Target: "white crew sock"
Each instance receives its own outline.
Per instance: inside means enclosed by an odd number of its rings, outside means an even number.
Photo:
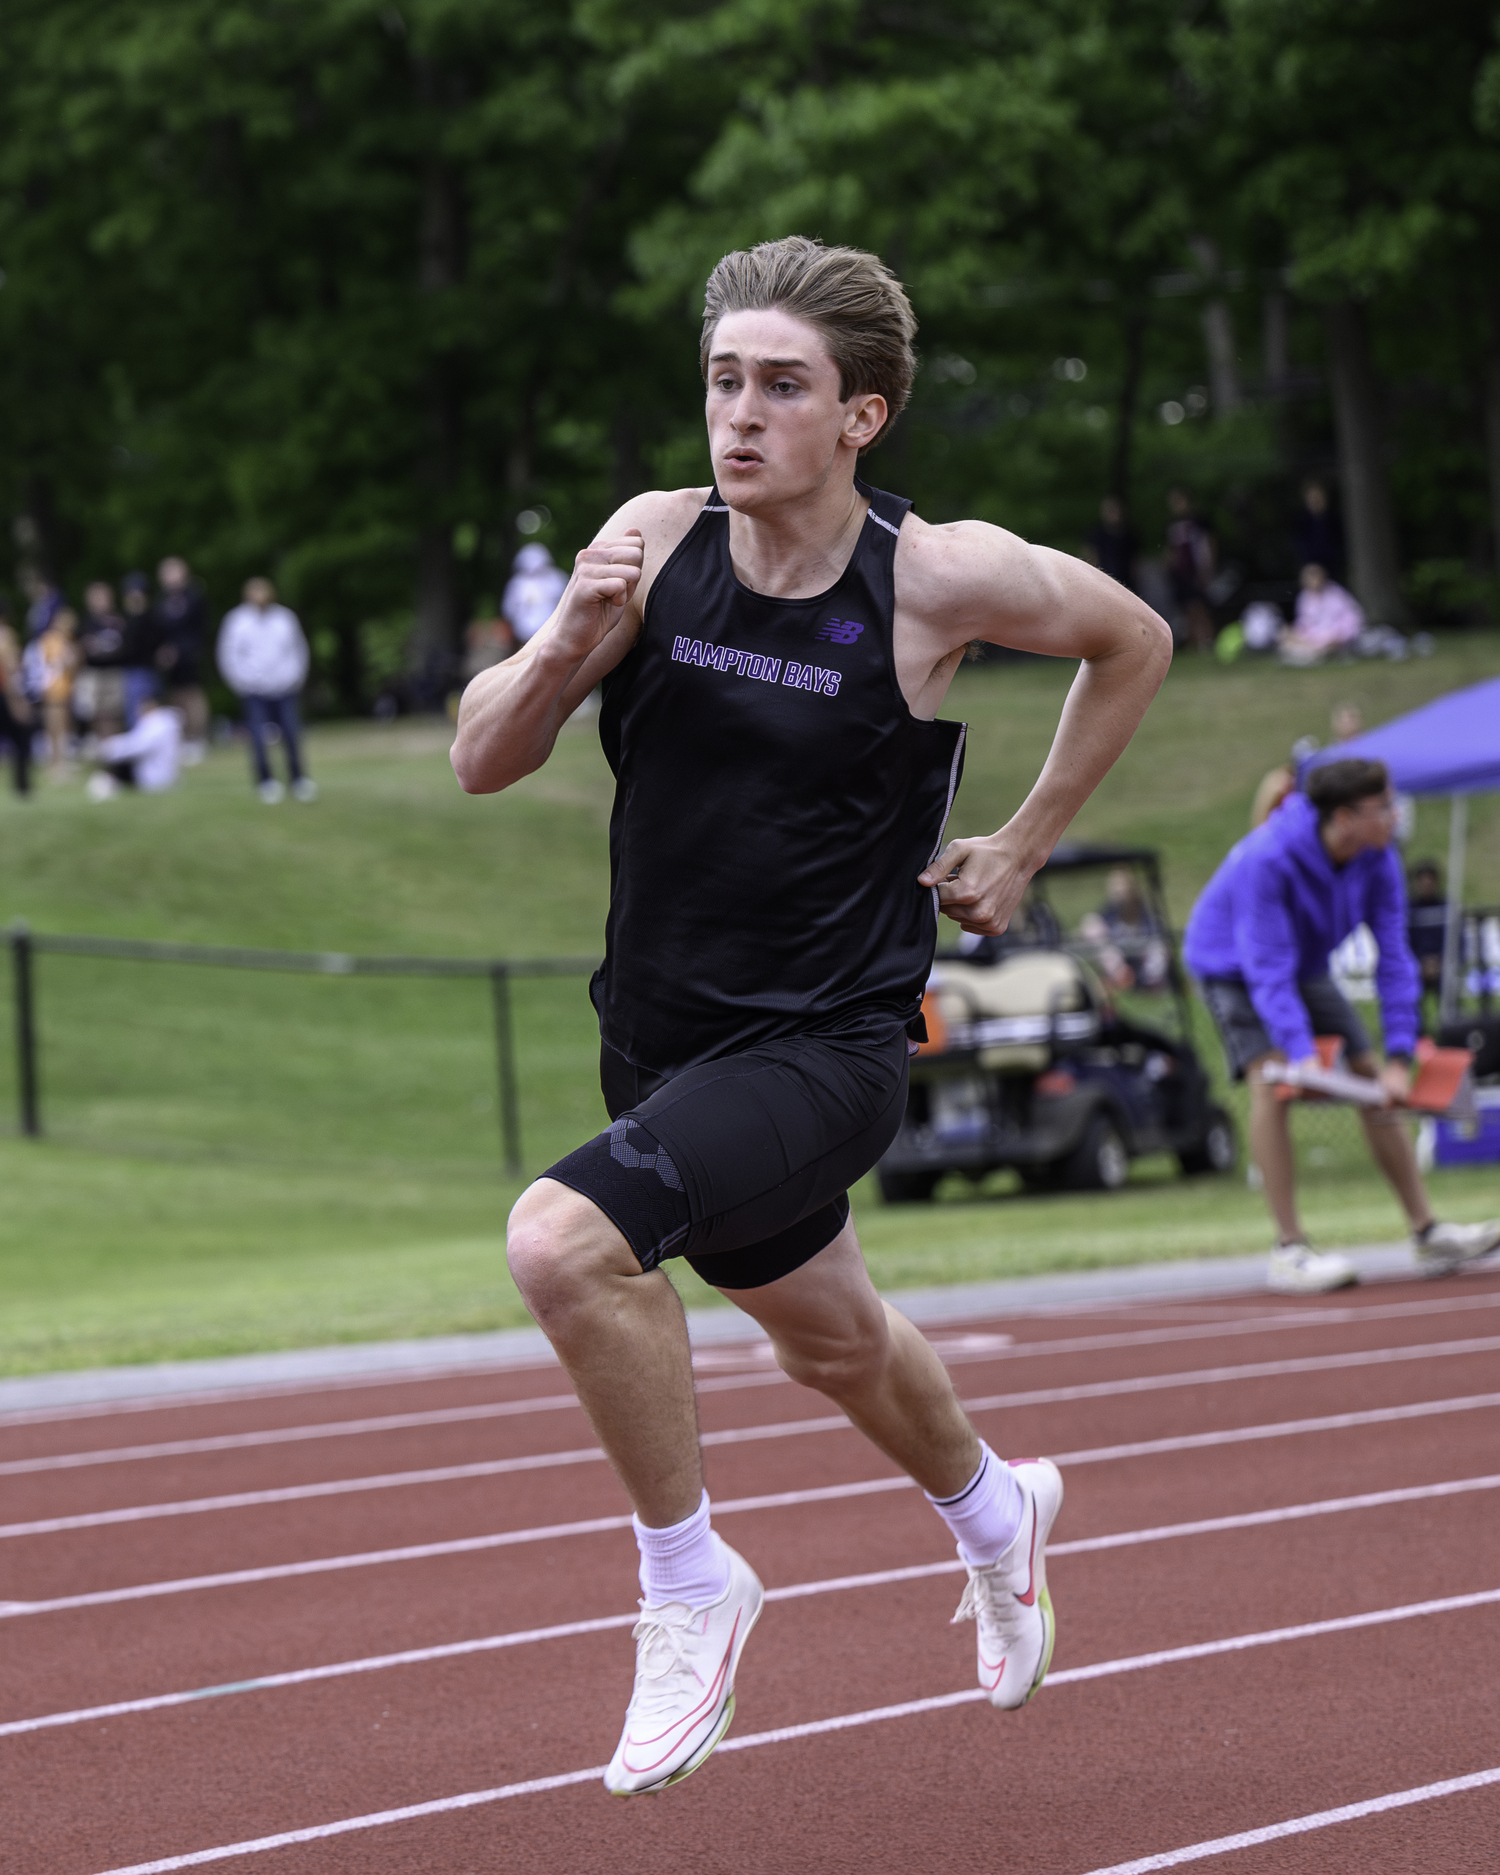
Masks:
[[[640,1583],[645,1604],[653,1607],[676,1601],[698,1609],[719,1601],[729,1586],[729,1568],[722,1546],[711,1529],[709,1496],[705,1489],[698,1510],[682,1522],[663,1528],[644,1526],[637,1515],[632,1521],[640,1553]]]
[[[944,1500],[927,1495],[957,1541],[959,1557],[968,1567],[988,1567],[1014,1542],[1024,1517],[1025,1502],[1021,1487],[1011,1468],[981,1441],[981,1463],[974,1476],[960,1493]]]

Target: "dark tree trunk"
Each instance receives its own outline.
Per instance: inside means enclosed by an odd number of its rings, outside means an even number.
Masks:
[[[1489,341],[1485,365],[1485,433],[1492,533],[1492,555],[1496,573],[1500,576],[1500,296],[1492,302]]]
[[[453,548],[453,502],[460,471],[463,411],[461,358],[451,349],[439,348],[430,357],[422,393],[423,443],[418,473],[424,516],[417,544],[415,626],[411,657],[417,683],[431,701],[440,701],[452,678],[460,624],[458,571]],[[459,178],[439,152],[433,150],[424,161],[419,215],[417,284],[420,296],[429,303],[459,287],[465,274],[466,216]],[[413,61],[419,103],[438,113],[461,94],[461,81],[420,57]]]
[[[1263,369],[1266,395],[1281,399],[1286,393],[1290,367],[1289,340],[1288,297],[1283,291],[1268,291],[1263,298]]]
[[[1116,416],[1116,428],[1111,462],[1109,492],[1129,510],[1133,457],[1133,444],[1144,359],[1145,315],[1138,310],[1126,315],[1124,326],[1125,359]]]
[[[641,453],[639,427],[634,412],[622,406],[616,413],[613,426],[613,495],[616,508],[643,491],[646,483],[646,473]]]
[[[1371,361],[1363,310],[1354,301],[1339,301],[1325,306],[1324,313],[1352,588],[1373,623],[1401,626],[1411,623],[1409,610],[1400,589],[1399,558],[1384,450],[1380,387]]]

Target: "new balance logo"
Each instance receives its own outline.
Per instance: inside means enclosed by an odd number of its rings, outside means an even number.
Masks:
[[[818,640],[847,645],[855,643],[865,628],[863,624],[854,621],[830,619],[814,634]]]

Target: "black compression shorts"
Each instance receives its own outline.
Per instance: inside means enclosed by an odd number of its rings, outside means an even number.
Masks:
[[[762,1287],[808,1262],[840,1233],[849,1215],[847,1188],[873,1166],[894,1138],[905,1112],[907,1086],[907,1036],[902,1029],[877,1041],[862,1035],[787,1038],[667,1076],[638,1068],[605,1043],[600,1074],[612,1126],[544,1174],[589,1198],[617,1225],[645,1271],[678,1254],[710,1284],[731,1289]]]

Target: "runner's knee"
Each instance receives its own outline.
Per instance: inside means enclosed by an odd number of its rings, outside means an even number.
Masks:
[[[556,1181],[544,1178],[531,1185],[514,1206],[507,1225],[507,1264],[523,1298],[538,1321],[564,1314],[591,1295],[611,1276],[640,1275],[639,1266],[627,1243],[608,1217],[587,1198]]]
[[[794,1382],[835,1397],[859,1390],[885,1368],[889,1353],[889,1332],[883,1312],[865,1315],[836,1329],[808,1332],[780,1330],[773,1338],[778,1365]]]

